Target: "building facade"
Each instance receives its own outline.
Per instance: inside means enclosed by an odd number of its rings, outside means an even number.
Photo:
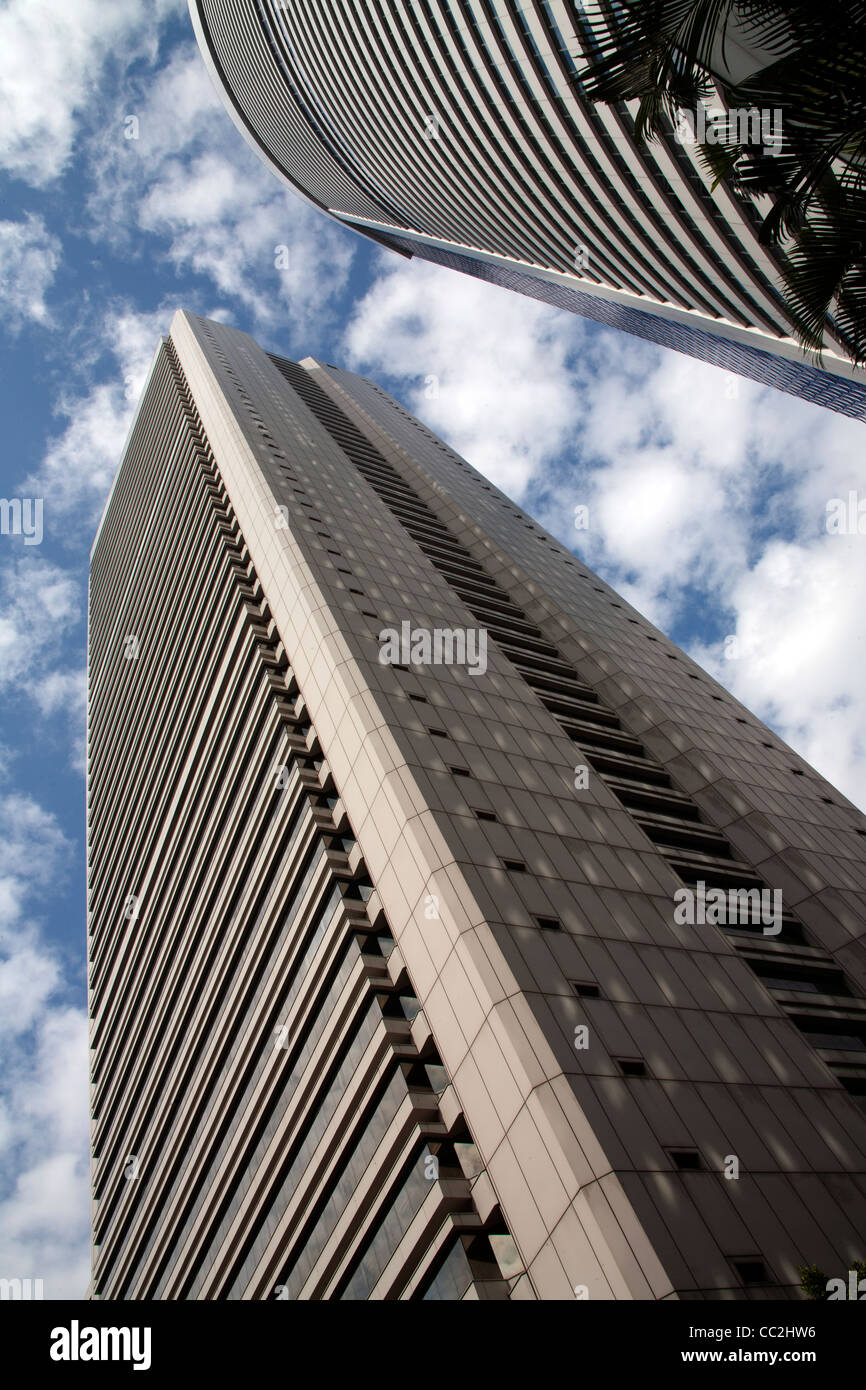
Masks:
[[[210,73],[239,130],[285,184],[321,210],[392,249],[452,267],[859,418],[866,418],[866,372],[852,367],[849,353],[828,322],[821,369],[795,343],[783,309],[777,260],[757,238],[762,214],[706,175],[694,143],[674,136],[645,145],[634,140],[632,107],[594,104],[584,98],[578,76],[604,24],[604,4],[591,0],[380,0],[365,4],[291,5],[282,0],[188,0],[195,32]]]
[[[840,1278],[866,1253],[866,951],[863,947],[866,819],[846,800],[573,555],[373,383],[310,359],[298,365],[268,354],[243,332],[180,312],[159,348],[92,551],[89,605],[88,807],[89,995],[92,1059],[93,1297],[111,1299],[683,1299],[799,1297],[800,1264]]]

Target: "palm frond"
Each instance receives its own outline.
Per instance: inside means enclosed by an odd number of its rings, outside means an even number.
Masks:
[[[817,209],[803,225],[784,261],[785,299],[791,321],[803,346],[820,352],[830,316],[857,364],[866,363],[866,224],[863,219],[864,208],[847,199],[842,205]]]
[[[776,248],[783,280],[786,311],[800,344],[820,354],[830,322],[859,363],[866,359],[866,265],[863,245],[866,219],[866,0],[737,0],[621,0],[607,11],[604,33],[593,26],[594,58],[577,74],[583,96],[595,101],[638,103],[634,129],[636,139],[668,138],[684,112],[693,115],[700,102],[722,104],[730,110],[782,112],[781,136],[766,148],[743,126],[732,127],[701,146],[697,156],[716,186],[722,181],[742,198],[768,197],[771,205],[758,233],[763,243]],[[729,26],[738,46],[745,40],[764,63],[735,86],[726,54]]]

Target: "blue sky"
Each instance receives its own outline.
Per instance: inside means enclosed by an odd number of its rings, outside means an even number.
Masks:
[[[84,922],[84,677],[87,562],[93,534],[159,334],[180,306],[250,331],[265,347],[296,358],[311,354],[371,375],[567,543],[861,806],[865,806],[866,536],[827,534],[826,504],[863,485],[864,426],[480,282],[379,251],[289,196],[240,138],[211,89],[180,0],[9,0],[0,13],[0,185],[0,274],[3,434],[1,495],[45,499],[42,544],[0,537],[0,1276],[43,1277],[47,1297],[79,1297],[88,1285],[88,1195]],[[573,528],[577,505],[589,507],[589,530]],[[280,246],[289,248],[288,270],[276,266]]]

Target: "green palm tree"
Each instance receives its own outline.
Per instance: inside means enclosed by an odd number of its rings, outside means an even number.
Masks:
[[[634,133],[643,140],[667,136],[702,104],[741,111],[781,112],[781,138],[770,144],[757,142],[745,129],[718,121],[701,143],[701,159],[716,181],[724,179],[745,200],[766,196],[771,202],[760,229],[760,241],[776,250],[788,318],[799,343],[820,355],[827,327],[836,332],[857,365],[866,364],[866,0],[636,0],[604,0],[605,32],[593,21],[593,59],[577,74],[583,95],[596,102],[639,101]]]

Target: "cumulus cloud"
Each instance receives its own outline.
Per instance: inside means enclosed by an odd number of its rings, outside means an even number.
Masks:
[[[0,569],[0,691],[10,703],[25,698],[28,717],[37,709],[43,717],[62,716],[64,741],[73,767],[83,771],[85,756],[85,719],[86,697],[84,672],[69,660],[69,637],[81,620],[83,601],[79,576],[31,552],[9,559]],[[41,733],[42,738],[55,736],[44,724]],[[0,852],[0,866],[5,860]],[[75,662],[81,661],[76,651]]]
[[[581,381],[576,359],[585,335],[584,321],[488,284],[421,261],[406,264],[383,258],[379,277],[357,307],[344,337],[348,363],[372,376],[384,374],[400,383],[415,412],[501,487],[513,494],[521,494],[543,465],[562,453],[574,431]]]
[[[61,716],[66,720],[69,760],[74,770],[84,775],[86,771],[86,734],[87,670],[83,667],[77,670],[59,669],[51,670],[45,676],[31,683],[31,694],[41,715],[47,719],[53,716]]]
[[[34,186],[47,185],[64,171],[73,153],[79,126],[92,104],[103,69],[114,54],[122,54],[128,63],[141,56],[156,56],[159,27],[169,13],[182,13],[182,0],[113,0],[110,6],[96,0],[10,0],[0,11],[0,51],[4,76],[0,88],[0,128],[3,132],[0,162],[5,169]]]
[[[26,554],[5,565],[0,574],[0,689],[20,688],[48,667],[59,654],[66,628],[80,617],[81,594],[76,578],[60,567],[31,554]]]
[[[4,1070],[0,1085],[0,1269],[6,1278],[43,1279],[45,1298],[83,1298],[89,1279],[88,1037],[84,1010],[46,1005],[35,1011],[32,1025],[4,1042]]]
[[[90,504],[91,514],[95,516],[109,489],[119,458],[129,417],[129,405],[123,385],[115,382],[97,384],[83,397],[65,397],[58,410],[67,417],[68,423],[63,431],[49,446],[38,474],[26,480],[25,488],[45,497],[48,525],[53,515],[65,513],[82,503]]]
[[[54,885],[65,869],[70,851],[70,843],[51,812],[46,811],[30,796],[19,793],[9,793],[0,800],[0,875],[18,884],[38,882],[42,886]]]
[[[45,526],[61,542],[89,544],[119,463],[123,445],[161,335],[168,332],[174,306],[140,314],[127,306],[115,306],[105,313],[96,329],[100,342],[109,348],[112,360],[107,379],[89,385],[79,392],[63,394],[57,406],[57,414],[67,421],[65,428],[48,443],[41,465],[22,485],[25,493],[44,497]],[[76,523],[70,520],[70,513],[79,513]]]
[[[6,328],[14,334],[27,320],[45,324],[50,319],[44,297],[54,279],[61,257],[61,244],[58,238],[48,231],[43,218],[32,214],[20,221],[0,221],[0,310],[3,314]]]
[[[302,336],[320,333],[346,287],[356,245],[355,238],[288,191],[251,151],[233,125],[211,83],[195,44],[180,45],[164,68],[124,100],[135,125],[126,125],[120,107],[93,138],[89,163],[95,186],[88,206],[100,238],[109,235],[117,246],[135,255],[146,235],[151,252],[156,246],[178,274],[202,276],[237,309],[251,317],[259,333],[291,330]]]
[[[582,450],[593,462],[585,483],[593,522],[581,552],[640,607],[685,644],[699,661],[856,803],[866,806],[866,749],[861,732],[866,724],[866,536],[828,533],[828,504],[858,485],[866,436],[863,425],[746,381],[733,382],[722,372],[678,355],[660,354],[637,392],[608,374],[599,393],[589,392],[584,404]]]
[[[54,817],[26,795],[12,794],[0,799],[0,1024],[4,1061],[0,1079],[0,1275],[5,1278],[42,1278],[45,1298],[82,1297],[88,1283],[88,1045],[85,1012],[72,1004],[63,960],[31,915],[34,890],[42,901],[61,891],[72,848]]]
[[[696,644],[694,655],[745,704],[774,725],[783,737],[845,794],[861,806],[866,806],[866,637],[862,615],[866,612],[866,536],[823,535],[806,542],[770,542],[755,565],[735,578],[730,590],[732,625],[729,660],[719,648]]]

